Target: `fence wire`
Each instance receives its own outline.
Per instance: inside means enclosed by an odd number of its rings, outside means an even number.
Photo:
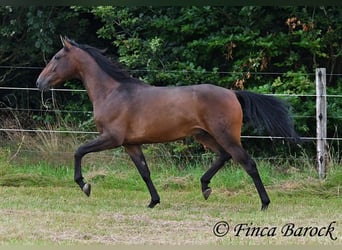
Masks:
[[[17,132],[26,133],[50,133],[73,134],[98,134],[98,132],[91,131],[73,130],[55,130],[12,128],[0,128],[0,132],[9,132],[13,133]],[[49,109],[12,108],[8,107],[2,107],[0,110],[3,111],[14,111],[37,112],[44,112],[67,113],[87,113],[91,114],[92,111],[69,110]],[[35,87],[22,87],[0,86],[0,90],[7,90],[26,91],[24,92],[33,91],[39,91],[39,89]],[[272,94],[268,93],[264,95],[280,97],[317,97],[317,94]],[[0,65],[0,69],[19,69],[36,70],[40,70],[44,67],[16,66],[4,65]],[[240,138],[247,139],[287,139],[283,137],[258,136],[250,135],[244,135]],[[87,91],[84,89],[73,89],[60,88],[56,89],[51,89],[51,92],[69,92],[80,93]],[[286,73],[276,72],[249,72],[252,74],[259,75],[257,74],[270,75],[281,75]],[[245,72],[211,72],[201,72],[204,73],[209,73],[232,74],[240,74]],[[306,141],[310,141],[317,140],[317,137],[301,137],[301,140]],[[341,141],[342,138],[336,137],[323,138],[330,141]],[[329,98],[342,98],[342,95],[335,95],[327,94],[326,97]],[[153,70],[127,70],[130,72],[153,72]],[[171,71],[166,72],[185,73],[193,73],[193,71]],[[315,118],[317,117],[311,116],[293,116],[299,118]],[[301,73],[297,74],[303,75],[314,76],[316,73],[307,73],[305,74]],[[342,74],[325,74],[328,76],[342,76]],[[341,119],[342,116],[338,116],[336,117],[329,117],[327,118]]]

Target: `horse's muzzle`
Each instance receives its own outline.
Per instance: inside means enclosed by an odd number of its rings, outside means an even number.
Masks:
[[[46,81],[42,81],[38,78],[37,82],[36,80],[36,84],[37,88],[41,91],[45,91],[44,92],[49,90],[50,86],[49,88],[49,83]]]

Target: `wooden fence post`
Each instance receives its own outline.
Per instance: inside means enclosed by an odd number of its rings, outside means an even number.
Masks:
[[[328,149],[326,140],[327,136],[327,122],[326,87],[326,68],[317,68],[316,71],[316,111],[317,131],[316,129],[317,137],[317,152],[318,174],[321,180],[326,177],[326,167],[328,159]]]

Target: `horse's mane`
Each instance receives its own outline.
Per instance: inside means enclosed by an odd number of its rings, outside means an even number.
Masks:
[[[131,76],[119,63],[115,62],[114,62],[102,54],[107,50],[101,50],[99,49],[86,44],[79,44],[74,41],[70,39],[67,40],[73,45],[85,51],[86,52],[94,59],[101,69],[114,79],[123,83],[144,83],[138,79]]]

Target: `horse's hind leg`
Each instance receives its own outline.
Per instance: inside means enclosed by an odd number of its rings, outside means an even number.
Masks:
[[[195,139],[204,145],[209,148],[218,155],[218,158],[213,162],[211,166],[207,171],[201,178],[201,183],[202,193],[205,199],[207,200],[210,195],[212,191],[210,187],[208,186],[213,176],[224,166],[225,162],[229,160],[231,157],[216,141],[212,136],[207,133],[200,133],[195,136]]]
[[[202,193],[205,199],[207,200],[210,195],[212,191],[210,187],[208,186],[213,176],[224,166],[225,162],[231,158],[229,154],[225,153],[221,153],[218,158],[213,162],[211,166],[205,174],[201,177],[201,181]]]
[[[259,174],[256,164],[252,159],[242,147],[241,145],[237,144],[234,145],[230,145],[227,149],[227,150],[231,155],[233,159],[234,160],[242,165],[246,171],[251,177],[252,178],[261,200],[262,205],[261,210],[266,210],[270,202],[270,200],[265,189]]]
[[[147,207],[152,208],[159,203],[160,203],[160,198],[152,181],[150,176],[150,172],[148,167],[144,156],[141,149],[140,145],[125,145],[126,152],[127,152],[135,164],[141,176],[145,182],[147,186],[151,196],[151,201],[149,205]]]

